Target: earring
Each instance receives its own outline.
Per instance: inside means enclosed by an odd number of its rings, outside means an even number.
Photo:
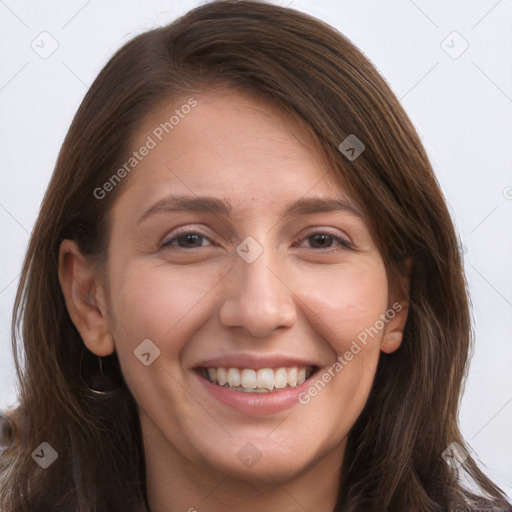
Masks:
[[[92,385],[87,382],[84,378],[81,370],[82,366],[83,354],[80,364],[80,373],[82,380],[86,385],[88,392],[93,396],[99,398],[108,396],[116,392],[112,383],[111,379],[107,376],[103,374],[103,369],[102,358],[98,356],[99,366],[99,373],[91,378]]]

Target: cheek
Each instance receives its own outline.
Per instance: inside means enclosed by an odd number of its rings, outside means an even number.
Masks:
[[[162,263],[153,264],[143,260],[120,264],[117,268],[123,268],[122,273],[112,274],[110,283],[112,290],[112,309],[115,316],[113,329],[116,342],[116,349],[121,355],[132,350],[145,339],[150,339],[170,357],[178,356],[188,337],[187,326],[195,325],[200,318],[204,318],[208,295],[222,276],[221,272],[213,268],[209,271],[199,274],[191,267],[179,267],[174,269]]]
[[[324,273],[316,273],[304,274],[301,279],[301,291],[300,295],[306,306],[305,311],[311,311],[310,318],[315,324],[315,329],[331,346],[337,355],[341,355],[352,347],[352,342],[358,341],[361,348],[369,349],[378,353],[379,345],[382,334],[382,322],[379,322],[380,315],[385,313],[388,300],[388,286],[385,268],[380,259],[364,265],[354,266],[339,266]]]
[[[366,404],[374,378],[379,359],[383,325],[379,318],[386,312],[388,298],[387,289],[387,279],[384,265],[377,261],[370,265],[362,265],[358,267],[338,267],[335,272],[331,267],[327,275],[317,273],[302,280],[303,292],[300,296],[305,305],[304,311],[309,311],[308,323],[313,324],[318,342],[326,344],[332,353],[331,364],[326,368],[321,369],[309,388],[298,398],[307,407],[311,418],[322,416],[325,420],[320,427],[312,419],[310,429],[317,428],[324,432],[324,438],[331,439],[334,444],[347,434]]]

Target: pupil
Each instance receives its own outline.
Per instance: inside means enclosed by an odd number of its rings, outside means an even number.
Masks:
[[[313,235],[313,238],[318,242],[320,238],[320,246],[323,247],[330,245],[322,242],[329,242],[331,237],[330,235],[324,234],[319,234],[317,235]]]
[[[195,244],[193,243],[198,241],[199,235],[195,234],[187,234],[182,237],[185,241],[185,245],[192,245]]]

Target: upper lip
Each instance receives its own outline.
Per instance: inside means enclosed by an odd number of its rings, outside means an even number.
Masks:
[[[221,367],[230,368],[249,368],[253,369],[268,368],[293,367],[318,367],[319,365],[313,361],[292,356],[282,355],[255,355],[246,353],[244,354],[235,354],[223,355],[200,361],[194,368],[217,368]]]

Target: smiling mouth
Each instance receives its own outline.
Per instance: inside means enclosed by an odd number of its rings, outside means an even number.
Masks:
[[[249,368],[201,367],[197,369],[201,375],[210,382],[218,386],[248,393],[267,393],[287,388],[293,388],[300,385],[317,371],[317,367],[297,367],[265,368],[253,369]]]

